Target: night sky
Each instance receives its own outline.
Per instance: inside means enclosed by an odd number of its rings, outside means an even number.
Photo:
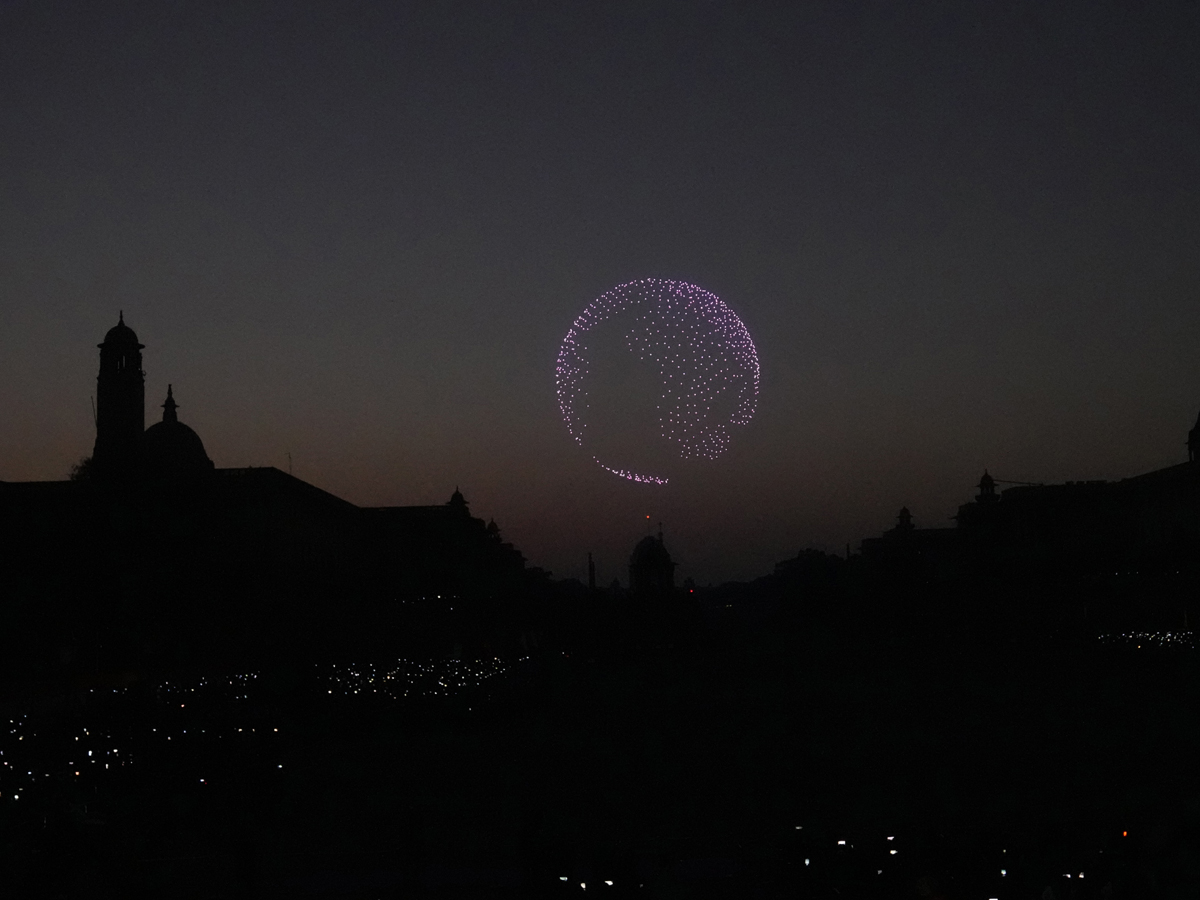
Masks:
[[[987,467],[996,478],[1038,482],[1125,477],[1187,459],[1183,443],[1200,407],[1200,4],[1108,3],[371,3],[3,2],[0,24],[0,480],[61,479],[92,446],[97,344],[122,310],[146,347],[147,423],[156,421],[168,385],[218,467],[276,465],[359,505],[444,503],[455,487],[531,559],[561,577],[584,577],[589,549],[604,583],[625,572],[631,545],[661,520],[682,577],[703,583],[758,576],[807,545],[835,551],[890,526],[903,503],[921,526],[945,526]],[[561,339],[588,302],[617,284],[644,277],[685,279],[719,295],[743,320],[757,344],[762,373],[757,415],[725,455],[659,487],[624,482],[598,468],[567,434],[555,399],[554,366]]]

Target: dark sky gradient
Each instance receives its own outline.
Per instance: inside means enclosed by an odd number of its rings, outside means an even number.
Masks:
[[[456,486],[538,565],[581,578],[592,549],[603,581],[621,574],[648,515],[663,522],[682,575],[704,582],[758,575],[805,545],[836,549],[886,528],[902,503],[926,526],[945,524],[986,467],[998,478],[1045,481],[1124,477],[1181,460],[1200,400],[1200,4],[1110,3],[427,3],[62,3],[0,2],[0,479],[58,479],[91,448],[96,345],[121,308],[145,345],[149,421],[173,382],[182,420],[197,428],[217,466],[277,465],[356,504],[442,503]],[[659,488],[623,483],[599,469],[572,443],[556,411],[553,372],[559,342],[585,304],[617,283],[648,276],[687,279],[723,297],[758,342],[763,377],[758,416],[727,456]]]

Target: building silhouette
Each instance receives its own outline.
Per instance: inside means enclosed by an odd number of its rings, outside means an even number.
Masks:
[[[196,431],[181,422],[172,384],[162,405],[162,419],[145,429],[143,346],[122,315],[100,345],[95,442],[92,454],[66,482],[0,483],[0,601],[7,609],[10,658],[46,655],[49,644],[65,657],[92,643],[132,657],[170,653],[236,660],[274,652],[306,653],[395,637],[398,609],[423,600],[461,598],[459,608],[519,593],[541,570],[527,570],[523,556],[500,536],[499,528],[471,515],[467,501],[457,487],[446,505],[361,508],[273,467],[216,468]]]
[[[1188,440],[1190,461],[1118,481],[1078,481],[1061,484],[1016,484],[998,492],[996,479],[984,470],[975,498],[960,506],[952,528],[917,528],[907,507],[900,511],[897,526],[879,537],[863,540],[860,553],[869,567],[882,574],[904,573],[931,581],[959,575],[1010,572],[1084,576],[1120,573],[1183,573],[1195,570],[1200,559],[1200,465],[1196,453],[1199,431],[1193,427]]]
[[[633,597],[647,599],[670,597],[674,591],[674,571],[676,566],[665,546],[661,526],[656,536],[648,536],[639,541],[632,553],[629,564],[629,576],[630,592]]]

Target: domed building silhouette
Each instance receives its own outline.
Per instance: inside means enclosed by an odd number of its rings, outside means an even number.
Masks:
[[[635,597],[648,598],[671,596],[674,590],[674,571],[676,566],[665,546],[661,526],[657,536],[646,536],[636,545],[630,559],[629,568],[630,593]]]
[[[361,508],[273,467],[216,468],[197,432],[180,420],[172,384],[168,386],[161,420],[145,428],[144,345],[124,320],[123,311],[100,345],[93,453],[66,482],[0,483],[0,599],[17,609],[38,610],[50,640],[91,640],[109,647],[198,646],[210,661],[217,652],[245,660],[272,648],[312,654],[324,652],[338,640],[388,640],[395,610],[413,598],[514,595],[544,572],[527,569],[523,555],[500,537],[499,528],[471,515],[467,501],[457,487],[446,505]]]
[[[173,397],[173,387],[169,384],[162,420],[145,431],[141,442],[141,462],[148,477],[160,480],[196,480],[212,474],[216,467],[206,454],[201,438],[193,429],[179,421],[177,414],[177,405]]]

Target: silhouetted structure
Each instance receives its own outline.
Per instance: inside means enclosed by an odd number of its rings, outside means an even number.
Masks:
[[[948,577],[957,572],[959,563],[955,530],[951,528],[917,529],[908,507],[902,507],[897,516],[897,525],[880,537],[862,540],[861,550],[863,557],[881,573],[891,578],[905,580],[924,580]]]
[[[1200,464],[1197,459],[1200,423],[1188,434],[1189,462],[1118,481],[1086,481],[1052,485],[1018,484],[997,493],[996,481],[986,470],[978,483],[978,496],[958,509],[955,528],[917,529],[907,508],[901,509],[896,527],[879,537],[862,541],[862,559],[876,572],[938,579],[966,573],[1013,572],[1070,575],[1195,571],[1200,555]]]
[[[676,566],[665,547],[661,527],[657,536],[646,536],[636,545],[630,559],[629,568],[630,592],[634,597],[647,598],[670,596],[674,590],[674,571]]]
[[[97,382],[96,437],[91,462],[97,473],[109,478],[129,476],[136,470],[144,429],[144,376],[141,351],[144,347],[133,330],[124,324],[122,311],[117,325],[108,331],[100,345],[100,366]]]
[[[387,640],[402,603],[444,597],[446,606],[516,595],[531,575],[520,553],[501,539],[498,527],[471,516],[463,494],[456,489],[446,505],[362,509],[274,468],[216,469],[196,432],[179,420],[173,388],[169,386],[161,421],[144,429],[143,346],[122,316],[101,345],[94,456],[68,482],[0,483],[0,588],[12,625],[8,640],[60,645],[64,655],[92,641],[126,656],[183,652],[245,656],[275,650],[316,650],[341,640]]]
[[[173,389],[169,384],[162,420],[145,431],[141,438],[141,463],[145,477],[161,482],[193,481],[212,474],[216,468],[205,452],[202,441],[195,431],[178,420],[176,403],[173,397]]]

